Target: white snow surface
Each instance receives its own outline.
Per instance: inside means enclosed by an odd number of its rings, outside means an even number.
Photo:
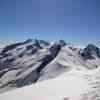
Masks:
[[[72,71],[65,73],[58,77],[57,78],[44,81],[38,83],[33,85],[18,89],[8,92],[1,94],[0,95],[0,99],[3,100],[100,100],[100,73],[100,69],[98,69],[91,71],[79,71],[75,69],[72,70]]]
[[[49,78],[53,78],[59,75],[60,75],[65,72],[71,71],[73,69],[82,70],[86,70],[91,69],[91,70],[95,68],[95,64],[98,64],[96,65],[100,66],[100,59],[96,58],[98,59],[92,60],[84,61],[80,56],[78,53],[80,49],[78,48],[75,50],[73,50],[69,48],[69,44],[68,46],[63,47],[57,57],[50,63],[45,67],[41,73],[41,76],[38,81],[45,80]],[[73,46],[73,49],[77,47],[75,47]]]
[[[62,48],[56,57],[43,68],[40,74],[40,76],[36,84],[30,85],[32,86],[28,86],[18,89],[14,90],[4,93],[0,94],[0,100],[100,100],[100,59],[95,57],[95,59],[83,60],[79,53],[80,49],[80,47],[76,46],[69,44],[71,45],[69,45],[62,47]],[[14,86],[6,85],[6,83],[12,82],[17,80],[18,79],[22,79],[27,78],[27,76],[31,73],[37,68],[41,65],[42,61],[43,58],[50,53],[47,47],[46,47],[42,49],[38,49],[36,53],[32,55],[29,55],[30,50],[28,51],[24,51],[26,50],[26,46],[31,44],[31,43],[23,45],[8,51],[7,53],[11,53],[12,54],[15,59],[12,64],[16,66],[11,66],[12,68],[16,68],[8,71],[0,78],[0,86],[2,87],[3,85],[6,87],[2,88],[0,88],[0,92],[2,92],[17,88],[18,87]],[[23,57],[19,57],[17,56],[21,53],[24,52],[24,56]],[[8,56],[8,58],[3,58],[2,61],[12,57],[12,56]],[[8,70],[8,68],[1,70],[0,72]],[[19,50],[16,50],[20,48],[23,48]],[[97,66],[98,66],[98,68],[94,67]],[[52,46],[53,44],[49,45]],[[15,69],[17,68],[18,68],[17,70]]]

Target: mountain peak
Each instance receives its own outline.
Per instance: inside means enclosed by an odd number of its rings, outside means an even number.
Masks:
[[[85,47],[81,53],[82,57],[84,57],[86,59],[94,59],[94,55],[95,56],[99,58],[100,58],[100,49],[96,46],[93,44],[88,44],[86,47],[86,49]]]
[[[59,44],[62,46],[65,46],[66,44],[67,43],[63,40],[59,40]]]
[[[33,39],[30,39],[30,38],[26,40],[25,43],[29,43],[33,41]]]

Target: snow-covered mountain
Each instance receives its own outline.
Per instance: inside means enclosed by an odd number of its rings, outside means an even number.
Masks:
[[[66,73],[72,72],[72,70],[76,70],[80,72],[91,71],[91,72],[100,67],[100,49],[96,46],[92,44],[90,44],[84,48],[81,48],[75,45],[66,43],[65,41],[61,40],[51,43],[47,41],[34,39],[29,39],[23,42],[16,43],[9,45],[6,46],[0,50],[0,91],[1,93],[12,89],[21,87],[45,80],[52,78],[61,77],[58,75],[63,75],[64,73],[68,74]]]
[[[66,72],[59,76],[53,79],[40,82],[36,84],[29,86],[28,86],[18,89],[1,94],[0,95],[0,99],[3,100],[9,100],[7,99],[14,100],[100,100],[100,68],[96,68],[98,69],[83,71],[82,69],[82,71],[74,69],[68,72]]]

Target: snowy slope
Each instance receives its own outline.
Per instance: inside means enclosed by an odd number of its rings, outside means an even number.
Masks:
[[[12,44],[7,46],[1,51],[0,64],[0,92],[2,92],[6,91],[10,89],[21,87],[27,85],[29,85],[37,81],[37,80],[40,75],[40,71],[52,60],[56,57],[59,52],[61,48],[64,44],[64,42],[60,41],[61,42],[53,43],[52,45],[47,42],[46,42],[42,40],[30,40],[30,39],[20,43],[14,44]]]
[[[5,47],[0,51],[0,93],[17,88],[24,87],[22,86],[30,85],[34,83],[53,78],[60,77],[62,74],[71,72],[72,70],[83,71],[81,72],[89,71],[91,72],[100,67],[100,49],[96,46],[92,44],[89,44],[88,46],[80,48],[81,47],[71,44],[64,43],[66,42],[62,40],[54,42],[51,43],[43,40],[39,40],[35,39],[35,40],[30,39],[26,40],[27,41],[12,44]]]
[[[51,62],[41,71],[41,75],[38,81],[44,80],[49,78],[53,78],[59,75],[64,72],[68,72],[72,70],[72,69],[83,70],[91,70],[96,68],[95,66],[97,65],[99,68],[100,64],[100,59],[96,57],[97,58],[90,60],[92,59],[84,60],[83,59],[80,55],[79,52],[80,52],[80,48],[76,48],[75,46],[71,46],[67,45],[61,49],[58,56]]]
[[[79,71],[75,69],[67,73],[67,72],[58,77],[57,78],[45,81],[29,86],[19,89],[17,89],[13,91],[8,92],[0,95],[0,99],[5,100],[36,100],[99,100],[100,98],[100,68],[95,70],[89,71]]]

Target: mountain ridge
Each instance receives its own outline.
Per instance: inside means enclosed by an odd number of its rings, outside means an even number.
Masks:
[[[67,43],[63,40],[61,40],[51,43],[47,41],[34,39],[29,39],[23,42],[16,43],[9,45],[8,45],[3,48],[2,49],[0,53],[0,92],[8,91],[9,90],[15,88],[17,88],[32,84],[33,83],[44,80],[57,77],[58,76],[67,71],[69,71],[73,69],[74,68],[80,70],[92,70],[98,68],[100,65],[100,60],[99,56],[100,50],[98,47],[92,44],[87,45],[85,48],[80,48],[72,44],[69,44]],[[94,59],[91,59],[91,57],[94,57]],[[87,57],[88,56],[90,57]]]

